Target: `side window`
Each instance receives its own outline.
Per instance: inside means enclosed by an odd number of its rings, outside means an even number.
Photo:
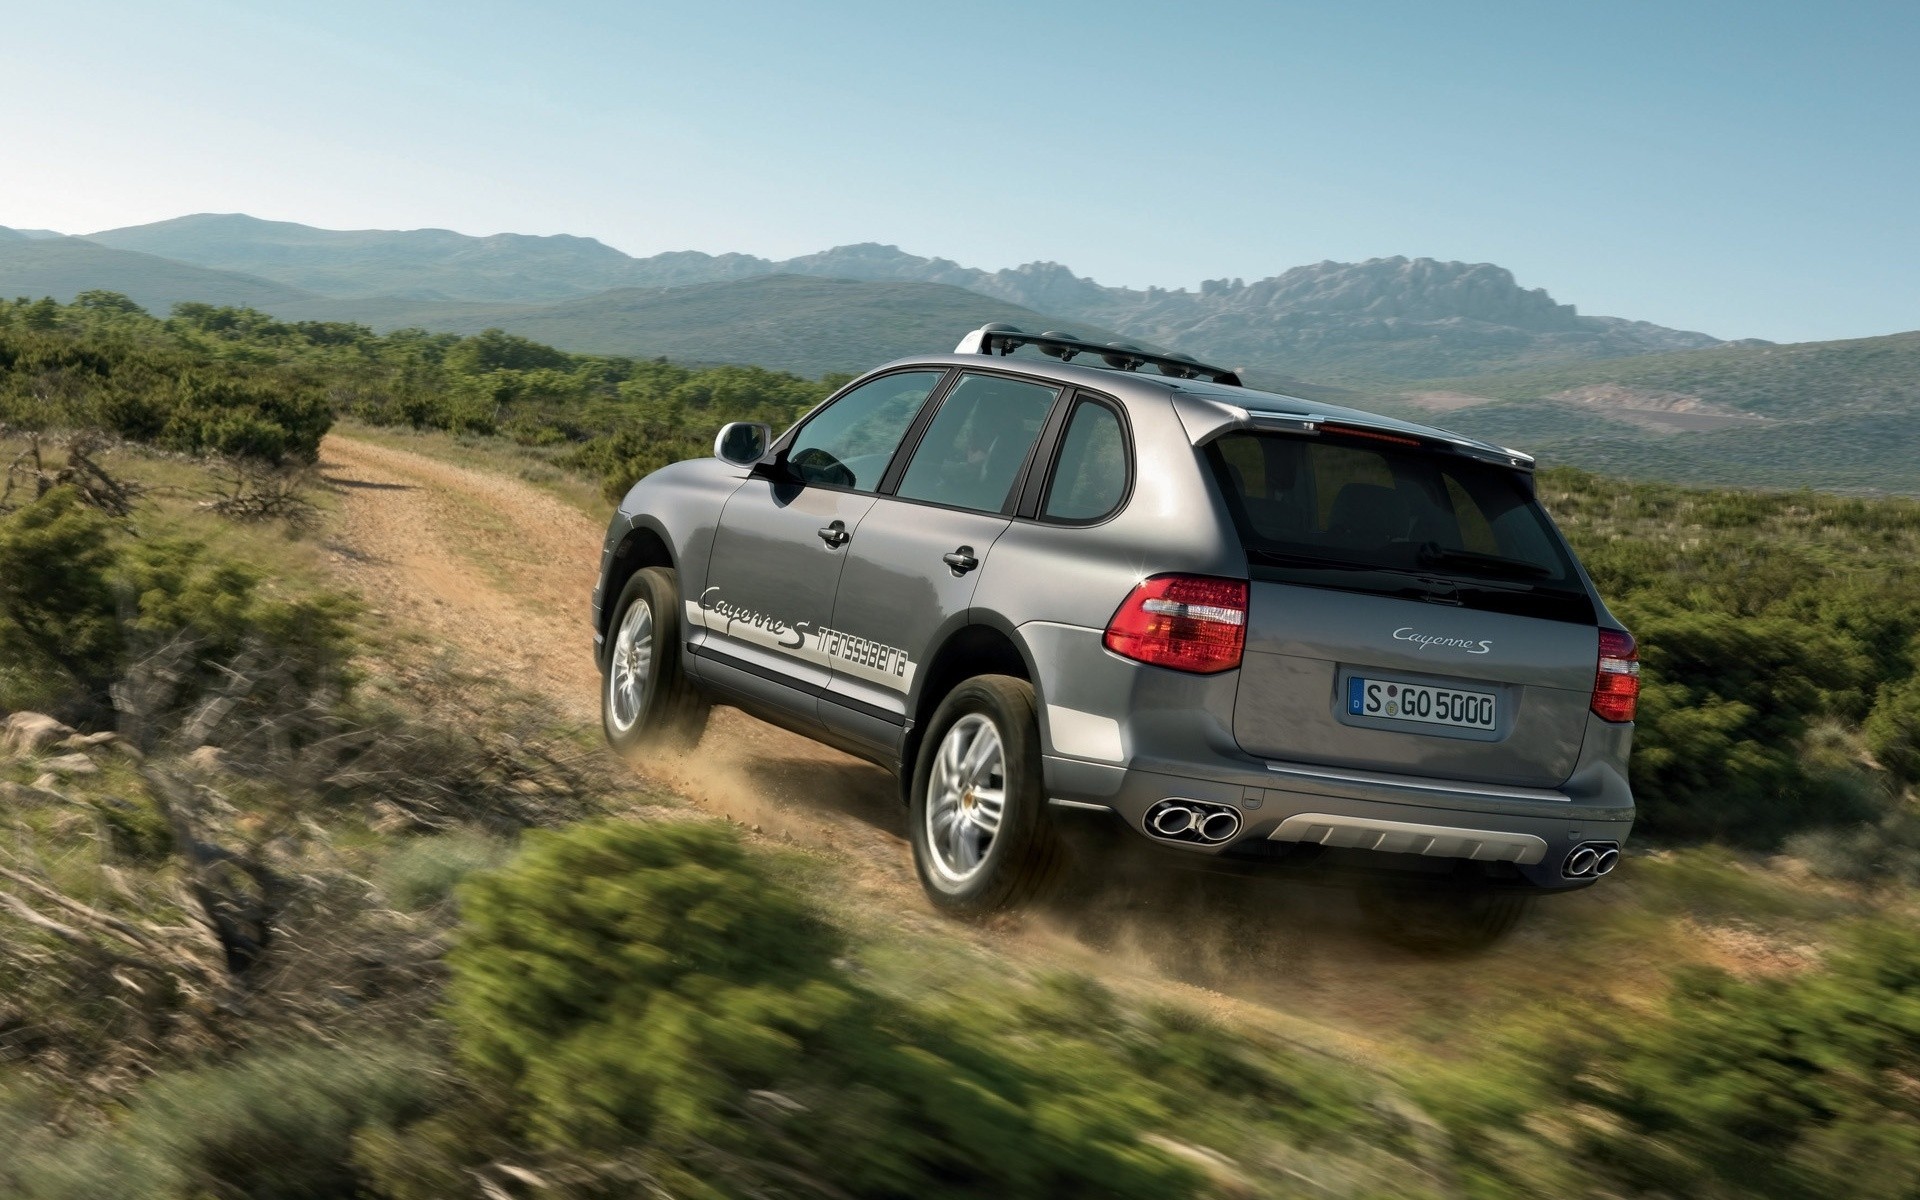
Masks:
[[[1125,443],[1119,415],[1105,404],[1082,399],[1074,408],[1061,443],[1060,453],[1041,516],[1046,519],[1077,522],[1096,521],[1114,512],[1126,494],[1129,471]]]
[[[787,451],[787,460],[804,482],[869,491],[877,488],[892,456],[920,408],[944,376],[942,371],[917,371],[887,375],[854,389],[808,421],[799,431]]]
[[[1033,383],[984,375],[966,375],[949,393],[916,449],[896,493],[901,497],[987,512],[1004,511],[1013,486],[1059,394],[1057,389]]]

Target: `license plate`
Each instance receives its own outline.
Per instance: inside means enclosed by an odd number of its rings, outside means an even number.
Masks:
[[[1349,681],[1348,710],[1352,715],[1463,728],[1493,730],[1497,723],[1497,699],[1496,694],[1427,685],[1402,683],[1354,676]]]

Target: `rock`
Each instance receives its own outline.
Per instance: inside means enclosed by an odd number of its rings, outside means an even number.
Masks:
[[[221,773],[227,769],[224,753],[219,747],[208,745],[200,747],[189,754],[184,761],[188,766],[200,772],[211,774]]]
[[[100,767],[84,753],[71,753],[47,759],[41,764],[45,771],[57,777],[86,776],[99,773]]]
[[[51,789],[38,784],[30,786],[7,781],[0,781],[0,800],[10,804],[22,805],[33,804],[65,804],[70,802],[66,797]],[[43,776],[43,780],[50,780],[52,776]]]
[[[58,744],[61,748],[73,751],[85,751],[117,742],[120,736],[112,730],[87,734],[74,734]]]
[[[76,731],[51,717],[43,714],[28,712],[15,712],[0,727],[0,749],[12,754],[29,755],[41,753],[49,747],[73,735]]]

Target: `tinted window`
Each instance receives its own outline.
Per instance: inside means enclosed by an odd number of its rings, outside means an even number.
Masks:
[[[1409,596],[1488,609],[1580,621],[1593,620],[1591,603],[1559,535],[1521,480],[1511,471],[1450,454],[1273,434],[1232,434],[1213,443],[1208,453],[1257,575],[1289,582]]]
[[[1104,404],[1084,400],[1077,404],[1067,426],[1042,517],[1067,521],[1092,521],[1110,514],[1125,496],[1129,473],[1119,415]]]
[[[944,375],[939,371],[894,373],[869,382],[840,397],[801,428],[787,451],[787,460],[803,481],[863,490],[874,490],[915,415]]]
[[[967,375],[948,394],[913,455],[896,494],[902,497],[988,512],[1003,511],[1014,484],[1058,394],[1057,389],[1026,382],[981,375]]]

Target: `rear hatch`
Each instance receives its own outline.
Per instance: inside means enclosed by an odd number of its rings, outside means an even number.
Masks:
[[[1214,440],[1205,450],[1247,550],[1251,581],[1246,648],[1234,720],[1235,739],[1251,754],[1271,759],[1531,787],[1557,786],[1571,774],[1581,748],[1597,665],[1597,610],[1567,546],[1533,497],[1529,479],[1516,471],[1391,434],[1328,430],[1315,435],[1239,431]]]

